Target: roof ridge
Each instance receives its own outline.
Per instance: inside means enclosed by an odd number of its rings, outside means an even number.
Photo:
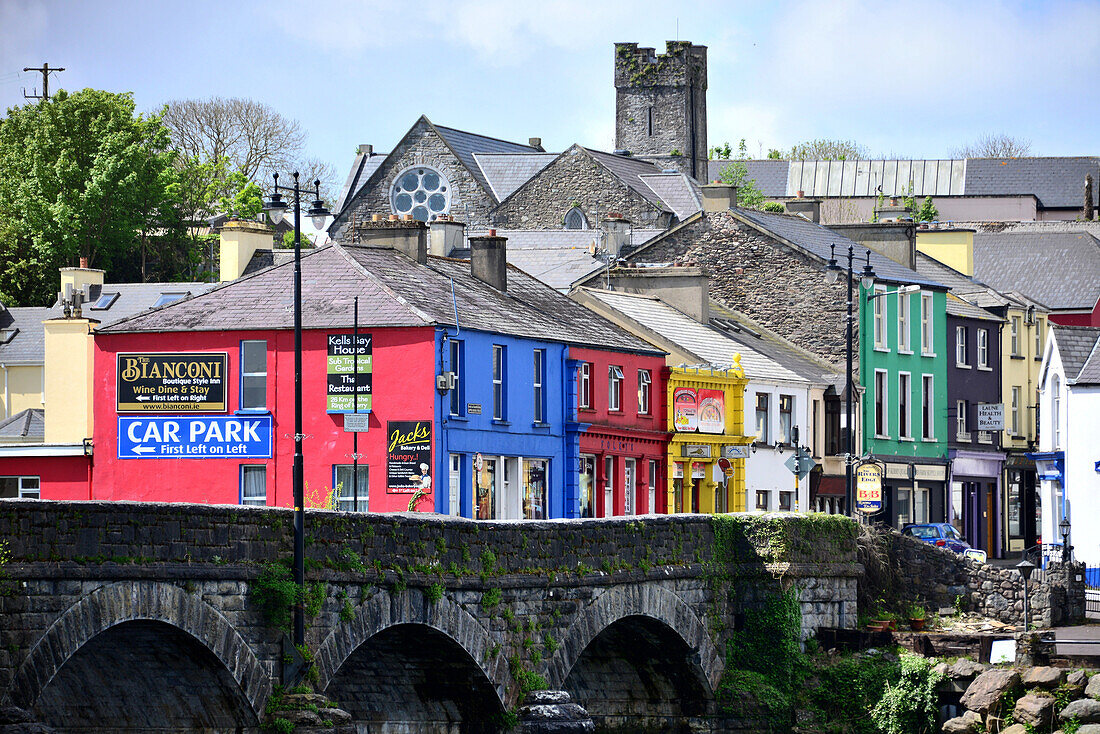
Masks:
[[[758,329],[774,339],[781,342],[784,346],[793,350],[803,357],[834,374],[840,374],[840,370],[832,364],[801,346],[783,336],[769,327],[752,318],[743,312],[719,302],[723,308],[737,315],[738,319],[746,322],[754,329]],[[708,300],[716,300],[711,299],[708,295]]]
[[[536,149],[529,145],[499,138],[443,125],[439,125],[432,123],[427,117],[422,115],[429,123],[438,130],[440,128],[464,134],[478,137],[489,140],[511,144],[526,148],[535,153],[543,152]]]
[[[354,258],[350,254],[345,246],[338,243],[334,243],[338,253],[356,270],[373,282],[416,317],[429,324],[433,324],[437,322],[423,311],[411,304],[404,298],[395,292]],[[398,255],[404,255],[394,250]]]

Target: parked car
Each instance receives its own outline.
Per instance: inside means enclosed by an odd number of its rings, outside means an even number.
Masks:
[[[903,527],[902,534],[952,551],[956,553],[970,557],[981,562],[986,562],[986,552],[974,549],[961,537],[955,527],[948,523],[928,523],[926,524],[908,524]]]

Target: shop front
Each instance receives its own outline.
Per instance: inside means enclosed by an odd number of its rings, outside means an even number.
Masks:
[[[618,431],[614,429],[590,427],[580,438],[580,470],[579,493],[580,516],[587,518],[664,512],[666,497],[657,488],[664,486],[663,468],[667,454],[668,435],[664,432]]]
[[[1001,490],[1001,475],[1005,454],[998,452],[977,452],[961,450],[951,450],[951,499],[949,520],[972,547],[985,551],[990,558],[1003,557],[1004,551],[1003,538],[1004,496]]]
[[[941,523],[947,521],[946,487],[947,483],[947,465],[943,463],[898,463],[895,457],[881,457],[875,457],[886,464],[886,471],[883,493],[884,505],[883,521],[898,529],[912,523]]]
[[[744,435],[744,392],[746,381],[740,365],[736,363],[728,370],[705,368],[672,368],[668,383],[669,424],[672,432],[668,450],[668,477],[666,507],[668,513],[716,513],[746,511],[745,464],[753,437]]]
[[[1003,485],[1005,514],[1004,522],[1006,549],[1008,553],[1019,553],[1040,543],[1041,535],[1040,527],[1042,512],[1040,497],[1037,487],[1035,462],[1021,453],[1011,452],[1006,456]]]
[[[470,503],[473,508],[473,517],[478,520],[515,519],[541,520],[548,518],[548,493],[550,477],[550,462],[549,458],[487,455],[477,453],[472,456],[470,462],[472,470]]]

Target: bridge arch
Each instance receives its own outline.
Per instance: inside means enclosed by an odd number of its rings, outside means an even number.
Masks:
[[[197,596],[169,583],[131,580],[107,584],[83,597],[63,612],[39,638],[14,676],[8,699],[16,706],[32,709],[69,662],[81,660],[82,653],[116,643],[141,649],[143,640],[165,645],[186,655],[200,650],[208,668],[221,679],[228,691],[255,720],[247,723],[257,725],[270,690],[270,682],[264,668],[246,642],[221,613]],[[100,650],[105,654],[110,656],[110,650]]]
[[[589,707],[589,713],[599,719],[601,706],[625,713],[631,706],[613,698],[608,681],[639,689],[640,694],[623,691],[624,698],[648,697],[652,703],[680,700],[683,709],[666,715],[699,716],[705,714],[723,670],[723,662],[704,622],[681,597],[669,590],[651,584],[611,587],[580,612],[564,634],[560,647],[547,664],[546,670],[551,687],[570,690],[578,702]],[[634,713],[645,716],[646,708],[643,701]],[[584,693],[587,689],[598,693],[588,700]]]
[[[410,589],[397,594],[382,591],[361,604],[351,622],[339,622],[322,643],[315,658],[319,677],[319,689],[337,701],[358,720],[368,720],[389,692],[391,700],[420,701],[422,710],[405,712],[412,717],[459,717],[471,732],[481,721],[506,710],[506,684],[510,676],[504,654],[497,654],[498,642],[477,619],[446,595],[432,603],[422,591]],[[450,691],[452,678],[461,682],[461,690]],[[364,686],[364,678],[373,681]],[[389,715],[402,715],[391,710]]]

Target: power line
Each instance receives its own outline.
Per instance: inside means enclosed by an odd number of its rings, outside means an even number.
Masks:
[[[38,68],[30,67],[24,67],[23,72],[33,71],[42,73],[42,95],[35,94],[27,95],[25,89],[23,91],[25,99],[34,99],[49,100],[49,74],[64,71],[65,67],[50,69],[47,63],[44,62],[42,67]]]

